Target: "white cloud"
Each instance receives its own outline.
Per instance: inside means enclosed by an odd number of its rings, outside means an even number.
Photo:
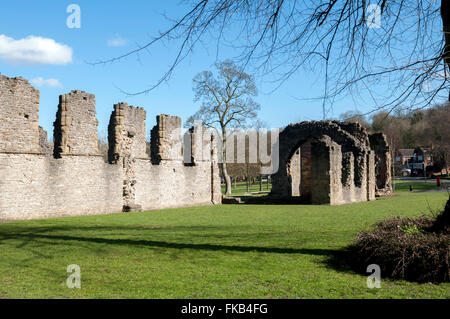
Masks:
[[[116,37],[116,38],[108,40],[107,43],[107,45],[111,47],[115,47],[124,46],[127,42],[127,40],[121,37]]]
[[[55,79],[45,79],[41,77],[39,77],[32,79],[30,82],[34,85],[38,87],[42,87],[45,86],[53,88],[63,88],[63,87],[59,80]]]
[[[43,64],[64,65],[72,62],[72,48],[64,44],[58,43],[54,39],[33,36],[31,35],[25,38],[16,40],[0,33],[0,59],[1,59],[10,64]]]

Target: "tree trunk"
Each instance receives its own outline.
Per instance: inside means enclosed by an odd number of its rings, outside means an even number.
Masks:
[[[450,162],[450,161],[447,160],[447,156],[444,157],[445,167],[445,176],[446,174],[448,178],[449,177],[448,173],[448,169]],[[442,171],[441,169],[441,173],[442,175]]]
[[[260,175],[259,178],[259,184],[260,188],[259,186],[259,191],[262,192],[263,185],[262,182],[262,175]]]
[[[230,195],[232,192],[232,188],[231,179],[229,175],[227,170],[226,159],[226,128],[224,127],[222,127],[222,137],[223,149],[222,168],[222,174],[224,177],[226,185],[226,195]]]
[[[249,182],[250,184],[249,175],[249,170],[248,163],[245,164],[246,170],[246,193],[249,193],[249,186],[250,188]]]
[[[231,179],[229,175],[228,174],[226,165],[225,160],[222,164],[222,174],[224,177],[226,185],[226,194],[228,195],[232,193],[231,186]]]
[[[450,0],[441,0],[441,16],[443,24],[444,38],[445,41],[443,57],[444,59],[444,66],[445,68],[445,64],[450,72]],[[449,102],[450,100],[450,91],[449,93]]]

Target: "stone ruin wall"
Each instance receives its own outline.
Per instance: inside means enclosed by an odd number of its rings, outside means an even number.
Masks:
[[[98,144],[98,122],[96,118],[95,101],[95,95],[80,91],[73,91],[68,94],[60,95],[58,108],[54,124],[54,155],[57,159],[64,155],[99,155]]]
[[[38,121],[39,121],[39,91],[28,84],[28,81],[22,78],[9,78],[0,74],[0,109],[1,113],[0,122],[0,150],[4,153],[13,153],[17,152],[26,153],[40,153]]]
[[[312,122],[303,122],[289,125],[281,131],[279,136],[280,160],[278,172],[272,176],[273,182],[272,191],[270,195],[273,198],[293,198],[298,197],[300,202],[307,202],[315,204],[326,204],[337,205],[341,204],[375,200],[375,196],[384,196],[387,192],[381,194],[380,187],[388,187],[391,178],[385,178],[382,172],[387,171],[377,168],[389,165],[388,150],[385,140],[377,135],[376,139],[381,146],[376,146],[374,142],[375,137],[369,136],[364,128],[354,123],[344,123],[336,121]],[[301,162],[299,171],[293,171],[293,167],[298,168],[298,162]]]
[[[146,142],[145,127],[146,111],[142,108],[136,108],[125,103],[114,104],[114,110],[111,116],[108,128],[109,136],[109,147],[108,160],[110,164],[116,164],[122,167],[124,175],[123,184],[123,203],[125,211],[138,211],[142,209],[142,206],[136,203],[136,185],[137,181],[136,170],[136,163],[140,158],[149,162],[149,156],[146,155]]]
[[[74,91],[61,96],[54,126],[54,146],[47,141],[47,132],[38,126],[39,92],[22,78],[11,78],[0,76],[0,220],[15,220],[108,213],[198,205],[217,204],[221,202],[220,181],[216,156],[211,156],[215,151],[214,143],[209,136],[202,137],[202,142],[209,147],[207,155],[196,159],[194,163],[183,163],[181,142],[175,143],[175,137],[169,134],[175,126],[181,129],[181,119],[166,115],[158,117],[159,126],[151,131],[159,139],[150,154],[146,154],[145,110],[122,103],[116,104],[109,123],[109,163],[105,163],[98,150],[97,131],[98,122],[95,116],[95,95],[80,91]],[[151,158],[159,158],[158,164],[152,163]]]
[[[389,196],[393,194],[392,187],[392,160],[389,146],[385,135],[381,133],[370,134],[369,137],[370,143],[372,148],[375,152],[375,173],[377,177],[376,183],[376,187],[375,191],[377,196]]]
[[[301,167],[304,167],[302,163],[302,158],[304,158],[304,152],[300,154],[301,150],[297,149],[290,161],[288,171],[289,169],[289,175],[291,179],[292,196],[300,196],[301,192],[300,190],[301,184],[304,180],[301,175],[302,174],[304,170],[301,169]]]
[[[53,143],[49,143],[48,140],[48,135],[46,131],[40,126],[39,127],[39,142],[40,152],[44,154],[49,155],[53,154]]]
[[[150,171],[146,168],[150,165],[158,165],[159,170],[152,172],[151,178],[143,178],[137,183],[136,194],[137,201],[146,203],[148,209],[156,208],[153,203],[158,202],[165,202],[174,196],[174,192],[178,192],[178,205],[187,206],[194,202],[211,202],[216,205],[221,202],[220,176],[217,161],[216,149],[210,146],[215,144],[212,137],[204,127],[196,127],[187,132],[184,138],[188,137],[191,142],[190,158],[184,158],[181,141],[178,137],[181,131],[181,121],[179,117],[162,114],[157,117],[157,123],[151,131],[151,163],[142,160],[137,162],[138,176],[145,177]],[[164,192],[154,192],[160,185],[164,185]],[[174,183],[179,183],[180,191],[175,187]]]
[[[38,126],[39,112],[39,91],[35,89],[23,78],[10,78],[0,75],[0,194],[0,220],[25,219],[146,210],[173,207],[221,203],[220,179],[214,137],[205,133],[206,128],[194,127],[183,136],[191,152],[183,152],[181,138],[181,118],[164,114],[157,117],[157,123],[151,131],[150,154],[146,153],[146,110],[123,103],[115,104],[108,128],[109,151],[107,164],[99,154],[97,131],[98,122],[95,116],[95,95],[80,91],[74,91],[61,96],[54,124],[54,144],[47,141],[47,132]],[[329,122],[304,122],[290,125],[280,133],[280,169],[273,177],[272,197],[307,196],[312,203],[339,204],[371,200],[391,194],[391,168],[389,147],[383,134],[368,135],[359,125],[333,121]],[[292,169],[299,166],[307,169],[298,171]]]
[[[163,160],[173,160],[178,161],[182,160],[181,142],[178,138],[181,130],[181,118],[164,114],[157,116],[157,123],[151,132],[151,139],[150,143],[152,158],[152,163],[159,164]]]
[[[311,140],[307,140],[302,146],[300,149],[300,155],[301,159],[300,160],[301,164],[300,181],[300,190],[299,195],[302,194],[308,198],[311,198],[312,194],[311,190],[312,188],[312,147]]]

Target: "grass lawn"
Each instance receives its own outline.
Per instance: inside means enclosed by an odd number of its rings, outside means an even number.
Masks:
[[[410,190],[410,184],[413,188],[413,192],[416,191],[421,191],[436,190],[440,189],[436,186],[436,181],[431,182],[425,183],[427,182],[413,180],[403,181],[396,180],[395,182],[394,180],[395,186],[395,191],[398,192],[409,192]],[[441,183],[441,187],[446,187],[446,185],[442,184]]]
[[[410,180],[406,181],[402,180],[395,180],[394,183],[396,192],[410,192],[409,186],[412,185],[413,187],[413,191],[421,191],[434,190],[438,189],[436,185],[436,181],[434,180],[430,183],[426,183],[422,181],[414,180]],[[249,192],[247,193],[247,187],[245,182],[238,182],[235,184],[233,183],[231,196],[241,196],[245,194],[251,193],[256,193],[260,191],[259,181],[249,187]],[[270,191],[272,186],[269,182],[269,187],[267,190],[267,185],[264,181],[262,189],[262,195],[267,195]],[[223,195],[225,193],[225,184],[221,185]],[[443,183],[440,187],[446,187]]]
[[[232,192],[231,196],[241,196],[245,194],[254,193],[259,193],[260,191],[260,186],[259,181],[258,181],[253,184],[250,184],[249,188],[249,192],[247,192],[247,189],[246,182],[240,182],[232,183]],[[266,194],[270,192],[272,184],[269,181],[269,184],[267,188],[267,183],[268,182],[264,181],[262,187],[261,195],[268,195]],[[221,185],[222,192],[224,195],[226,189],[225,184]]]
[[[447,193],[399,193],[396,197],[380,199],[376,201],[339,206],[293,205],[229,205],[175,209],[138,213],[132,213],[14,222],[0,224],[0,298],[450,298],[450,284],[420,284],[401,281],[383,280],[381,289],[367,289],[366,277],[349,271],[335,268],[327,261],[338,250],[351,242],[356,232],[379,220],[395,215],[412,216],[442,207],[448,197]],[[78,264],[81,268],[81,289],[67,289],[66,284],[68,264]]]

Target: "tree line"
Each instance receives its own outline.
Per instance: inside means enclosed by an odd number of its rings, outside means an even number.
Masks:
[[[398,149],[414,149],[417,147],[426,147],[430,149],[433,156],[433,165],[436,172],[443,169],[447,169],[450,164],[450,102],[442,103],[426,109],[412,110],[398,109],[391,113],[385,111],[381,111],[373,114],[368,118],[359,112],[349,111],[340,115],[340,120],[350,122],[358,122],[371,133],[380,132],[384,133],[391,148],[392,156]]]

